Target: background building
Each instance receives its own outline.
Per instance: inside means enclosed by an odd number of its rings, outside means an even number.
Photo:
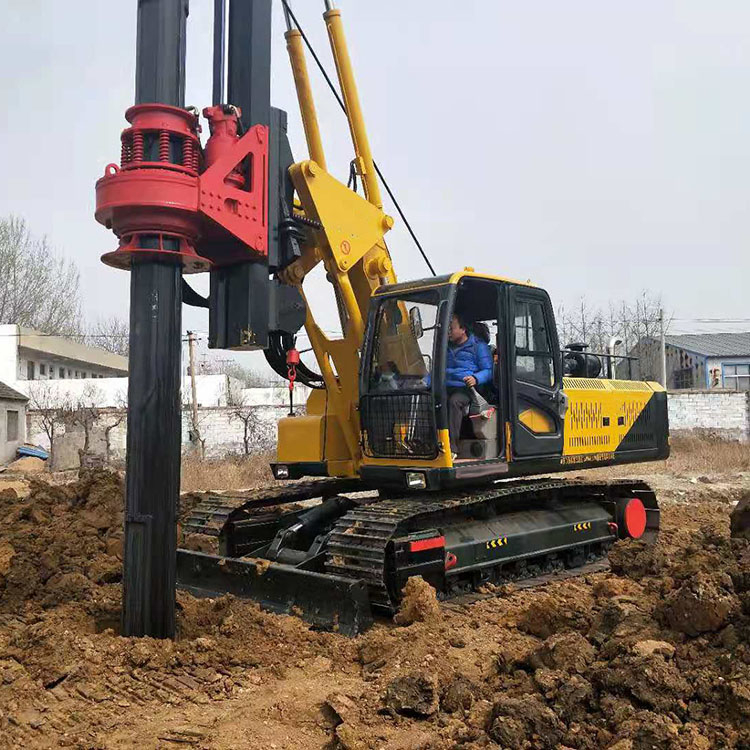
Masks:
[[[667,390],[684,390],[723,389],[734,391],[750,391],[750,332],[718,333],[665,335]],[[628,353],[639,358],[637,368],[639,377],[657,381],[661,379],[661,341],[657,338],[644,338]]]
[[[94,347],[88,346],[67,338],[50,335],[20,326],[12,325],[0,325],[0,381],[25,389],[21,381],[112,378],[128,376],[128,358]]]
[[[26,440],[26,406],[28,401],[27,397],[4,383],[0,382],[0,465],[14,459],[18,447]]]

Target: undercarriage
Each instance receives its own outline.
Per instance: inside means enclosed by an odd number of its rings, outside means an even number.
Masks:
[[[659,525],[659,510],[653,490],[642,480],[601,482],[547,479],[500,482],[484,488],[384,497],[352,479],[329,479],[258,491],[241,497],[210,495],[196,506],[182,528],[186,534],[209,543],[217,554],[178,550],[178,586],[199,595],[212,596],[228,593],[254,599],[269,610],[297,614],[317,627],[355,635],[370,626],[374,614],[392,615],[398,607],[402,589],[411,576],[421,576],[435,588],[440,599],[449,599],[494,583],[529,579],[557,571],[577,569],[605,557],[613,542],[623,538],[655,538]]]

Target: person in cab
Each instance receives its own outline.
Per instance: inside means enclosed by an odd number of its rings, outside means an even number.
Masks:
[[[446,364],[446,384],[449,400],[449,428],[451,451],[455,460],[457,453],[457,444],[463,419],[471,402],[469,388],[490,384],[493,376],[493,358],[488,344],[471,332],[467,321],[459,314],[455,314],[451,319],[448,335],[449,341]]]

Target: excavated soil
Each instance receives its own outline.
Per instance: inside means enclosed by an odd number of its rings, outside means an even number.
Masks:
[[[262,613],[254,604],[228,597],[208,601],[178,595],[179,636],[174,642],[118,636],[122,542],[122,482],[116,475],[98,472],[70,485],[52,486],[31,478],[29,494],[8,493],[0,499],[0,747],[143,748],[454,748],[610,748],[614,750],[750,748],[750,540],[729,538],[729,512],[748,484],[746,475],[725,476],[695,483],[662,478],[662,532],[657,546],[619,542],[611,554],[612,570],[522,590],[508,585],[480,601],[436,604],[431,589],[418,580],[410,584],[403,610],[396,623],[382,622],[357,639],[313,631],[298,619]]]

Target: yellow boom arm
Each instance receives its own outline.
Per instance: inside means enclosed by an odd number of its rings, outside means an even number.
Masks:
[[[304,298],[303,284],[305,277],[321,261],[337,298],[342,319],[343,338],[335,340],[326,336],[316,322],[308,304],[305,328],[325,382],[325,392],[314,392],[308,401],[306,417],[282,420],[279,425],[278,461],[283,462],[326,462],[329,474],[343,476],[356,474],[361,456],[358,405],[359,355],[362,347],[366,317],[372,293],[379,285],[397,282],[384,236],[393,226],[393,219],[385,214],[343,28],[340,11],[326,1],[325,19],[354,149],[353,166],[364,187],[365,199],[328,173],[300,32],[289,24],[286,38],[310,159],[293,165],[290,172],[304,216],[322,226],[310,233],[311,241],[303,246],[301,257],[283,271],[282,280],[300,287]]]

